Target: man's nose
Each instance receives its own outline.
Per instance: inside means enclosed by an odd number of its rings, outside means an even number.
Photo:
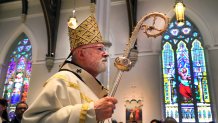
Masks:
[[[102,57],[106,57],[105,58],[109,56],[108,52],[106,51],[104,51],[102,55],[104,56]]]

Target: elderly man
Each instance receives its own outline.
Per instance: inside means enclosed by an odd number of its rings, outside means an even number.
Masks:
[[[95,19],[92,14],[75,29],[68,27],[69,31],[71,51],[70,55],[62,66],[60,71],[47,80],[42,91],[36,99],[25,113],[23,118],[22,123],[84,123],[95,123],[99,121],[103,121],[108,122],[112,115],[115,108],[117,101],[114,97],[106,97],[107,91],[103,86],[96,78],[97,75],[102,72],[105,71],[108,54],[104,49],[104,44]],[[69,62],[69,57],[71,59]]]

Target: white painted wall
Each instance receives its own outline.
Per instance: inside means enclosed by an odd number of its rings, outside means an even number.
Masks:
[[[51,75],[58,71],[58,66],[67,56],[69,52],[69,46],[66,22],[71,14],[72,8],[71,4],[69,0],[63,0],[62,3],[57,42],[56,50],[55,65],[51,72],[48,72],[45,66],[45,56],[47,53],[47,35],[44,17],[39,2],[32,0],[28,1],[32,7],[28,7],[30,12],[25,23],[21,23],[20,14],[12,9],[10,9],[10,14],[6,13],[7,7],[0,5],[0,50],[0,71],[4,66],[5,56],[7,55],[7,51],[15,39],[24,31],[30,39],[31,43],[33,46],[33,66],[29,92],[28,97],[28,102],[30,105],[37,95],[37,93],[41,91],[43,84]],[[119,121],[125,122],[125,111],[124,102],[126,98],[134,97],[143,99],[143,122],[146,123],[155,118],[160,119],[162,118],[162,113],[161,106],[162,102],[161,93],[162,93],[161,86],[161,68],[160,63],[161,37],[155,38],[147,38],[144,34],[140,33],[138,37],[139,59],[134,68],[130,71],[124,73],[119,87],[115,97],[117,97],[119,102],[113,117]],[[218,13],[217,0],[183,0],[187,8],[186,14],[196,25],[199,29],[203,37],[205,45],[207,48],[207,61],[209,73],[211,89],[213,99],[214,109],[218,109],[218,91],[216,90],[218,78],[216,74],[218,71],[218,27],[216,21],[218,17],[216,13]],[[113,62],[116,57],[121,55],[128,39],[128,24],[127,9],[124,0],[114,2],[111,4],[110,21],[110,28],[109,39],[112,44],[111,48],[109,49],[110,59],[110,77],[112,84],[116,73],[117,69],[113,66]],[[174,1],[170,0],[144,0],[139,0],[138,7],[138,20],[147,13],[156,11],[166,13],[171,19],[174,15],[173,8]],[[81,0],[77,8],[77,15],[79,23],[89,15],[88,0]],[[2,83],[3,76],[0,76],[0,79]],[[1,83],[1,89],[4,84]],[[218,121],[216,113],[215,115],[217,121]]]

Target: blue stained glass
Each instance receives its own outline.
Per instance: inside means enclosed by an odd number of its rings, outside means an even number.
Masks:
[[[197,37],[198,35],[197,31],[196,33],[195,31],[193,34],[194,37]]]
[[[171,23],[169,24],[169,28],[171,28],[175,25],[172,23]]]
[[[175,45],[177,42],[179,41],[177,39],[173,39]]]
[[[17,41],[17,45],[11,53],[10,55],[7,73],[5,81],[3,93],[3,97],[9,101],[9,111],[10,117],[11,119],[14,115],[14,111],[15,107],[18,102],[23,101],[25,102],[27,98],[27,96],[29,85],[29,79],[30,81],[32,62],[31,63],[32,57],[32,47],[29,40],[27,39],[25,34],[22,34],[21,37],[26,37],[22,40],[18,42]]]
[[[19,40],[18,45],[21,45],[22,41],[20,41]]]
[[[16,104],[20,101],[22,88],[23,84],[22,86],[23,80],[23,73],[22,72],[18,72],[16,75],[14,82],[15,84],[14,85],[13,92],[11,98],[11,104]]]
[[[184,122],[193,123],[198,122],[202,123],[206,122],[213,121],[213,117],[209,90],[208,83],[208,79],[207,68],[205,60],[204,48],[202,45],[202,38],[200,33],[195,25],[186,17],[186,20],[183,26],[178,26],[175,17],[169,25],[168,30],[164,33],[162,43],[162,74],[163,78],[164,98],[164,110],[166,111],[165,116],[171,116],[175,118],[179,122]],[[177,105],[180,104],[180,107]]]
[[[29,45],[25,47],[25,51],[28,52],[30,49],[31,51],[32,46],[30,45]]]
[[[30,56],[27,54],[25,54],[25,58],[28,58]]]
[[[164,39],[168,40],[169,39],[169,35],[165,35],[164,38]]]
[[[168,41],[172,43],[172,40],[170,40]]]
[[[179,39],[183,39],[185,37],[183,35],[179,35],[178,38]]]
[[[194,109],[193,105],[182,105],[182,119],[183,117],[182,121],[185,122],[191,122],[189,121],[195,122],[195,121],[194,117],[195,119]]]
[[[16,59],[12,57],[10,60],[10,62],[14,62],[15,60]]]
[[[181,41],[178,45],[178,48],[176,52],[177,52],[177,60],[178,76],[179,74],[178,79],[180,83],[179,86],[179,91],[181,95],[184,98],[180,99],[185,103],[192,103],[191,81],[190,68],[190,64],[189,59],[188,50],[185,43]]]
[[[23,45],[26,45],[28,43],[28,39],[24,39],[23,41]]]
[[[21,57],[18,62],[17,69],[19,71],[20,71],[24,70],[26,65],[26,61],[25,57]]]
[[[191,27],[192,25],[187,19],[186,24],[186,25]]]
[[[18,52],[14,51],[13,52],[12,54],[16,54]]]
[[[185,40],[188,44],[190,40],[190,38],[187,38]]]
[[[182,32],[187,35],[188,34],[190,33],[191,29],[189,28],[184,28],[183,27]]]
[[[173,29],[170,31],[172,35],[177,36],[179,32],[179,30],[177,29]]]
[[[24,49],[24,46],[19,46],[18,49],[19,53],[20,52]]]
[[[177,98],[175,85],[173,80],[174,80],[175,69],[174,68],[174,54],[172,48],[172,46],[168,43],[167,42],[164,46],[163,50],[163,54],[162,55],[166,58],[164,59],[163,60],[163,64],[165,64],[165,66],[163,70],[164,76],[165,92],[165,102],[168,104],[173,104],[177,103]]]
[[[21,56],[22,55],[19,54],[15,55],[17,58],[20,58]]]
[[[27,69],[26,74],[26,75],[28,78],[31,74],[32,66],[32,64],[33,63],[29,62],[27,64],[26,71]]]
[[[16,66],[16,62],[12,60],[11,61],[9,64],[9,65],[6,77],[8,77],[5,79],[11,79],[9,78],[13,77],[13,75],[15,71]],[[8,81],[4,82],[7,83],[8,83]]]

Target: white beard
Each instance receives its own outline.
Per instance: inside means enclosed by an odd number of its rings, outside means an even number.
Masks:
[[[106,68],[107,64],[106,66],[107,60],[106,58],[103,58],[99,61],[98,66],[98,72],[100,73],[106,71]]]

